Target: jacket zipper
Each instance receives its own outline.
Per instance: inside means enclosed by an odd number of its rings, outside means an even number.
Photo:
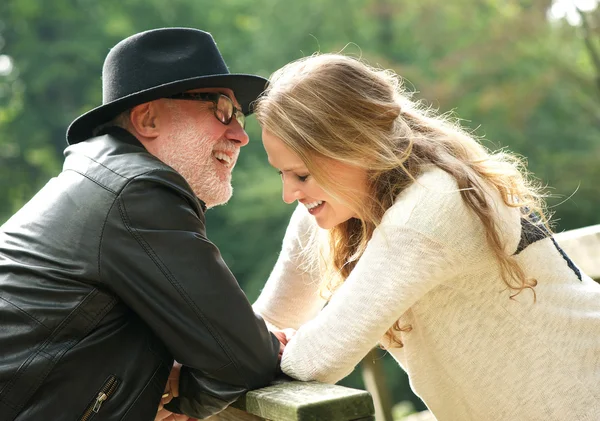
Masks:
[[[109,399],[115,391],[119,383],[118,377],[111,375],[106,381],[103,386],[98,393],[94,401],[90,403],[83,415],[80,419],[80,421],[87,421],[96,413],[98,413],[103,403]]]

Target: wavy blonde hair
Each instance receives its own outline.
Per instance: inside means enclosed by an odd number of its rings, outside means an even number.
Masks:
[[[398,194],[412,184],[426,166],[434,164],[455,178],[464,201],[480,219],[485,229],[487,241],[501,269],[504,282],[513,293],[511,298],[526,289],[533,289],[537,281],[527,278],[515,259],[505,251],[495,213],[490,200],[486,195],[486,186],[493,186],[500,194],[506,206],[524,209],[523,218],[534,214],[549,231],[543,197],[539,186],[528,179],[523,163],[515,156],[505,152],[490,153],[476,138],[462,129],[457,122],[414,101],[404,87],[399,76],[391,71],[374,68],[357,59],[337,54],[318,54],[289,63],[272,75],[268,88],[255,105],[255,113],[262,128],[280,139],[301,158],[310,173],[324,190],[354,210],[358,216],[334,227],[329,232],[329,265],[331,276],[326,277],[321,289],[331,294],[347,278],[364,252],[368,242],[387,209],[391,207]],[[322,161],[330,159],[363,168],[368,176],[370,200],[358,199],[350,186],[339,185],[328,173]],[[385,333],[390,345],[403,346],[396,332],[411,329],[399,327],[398,322]]]

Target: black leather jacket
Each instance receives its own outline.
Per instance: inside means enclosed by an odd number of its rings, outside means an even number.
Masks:
[[[215,245],[206,238],[203,204],[196,198],[183,177],[147,152],[135,138],[124,130],[113,128],[106,134],[66,148],[64,170],[0,228],[0,420],[127,420],[138,421],[153,420],[174,358],[184,365],[180,380],[181,398],[173,401],[170,408],[201,419],[217,412],[248,390],[269,384],[276,374],[279,343],[252,309]]]

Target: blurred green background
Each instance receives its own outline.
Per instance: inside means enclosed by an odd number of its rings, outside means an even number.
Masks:
[[[595,9],[596,0],[346,0],[213,0],[3,0],[0,4],[0,196],[0,223],[6,220],[50,178],[61,170],[66,128],[75,117],[101,103],[101,66],[110,48],[121,39],[139,31],[164,26],[190,26],[212,32],[232,72],[255,73],[267,77],[286,62],[316,52],[343,52],[366,59],[370,64],[396,70],[423,101],[444,112],[453,111],[493,149],[506,147],[527,157],[530,170],[548,186],[556,230],[560,231],[600,223],[600,55],[600,13]],[[209,236],[218,246],[252,302],[256,298],[275,261],[288,218],[294,208],[280,201],[280,177],[267,164],[256,121],[251,117],[248,130],[252,141],[243,151],[234,174],[234,197],[228,205],[208,212]],[[403,371],[382,352],[393,402],[412,401],[417,409],[424,407],[410,391]],[[361,377],[355,373],[343,383],[361,388]]]

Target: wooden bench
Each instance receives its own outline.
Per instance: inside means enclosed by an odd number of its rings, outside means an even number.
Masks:
[[[208,419],[212,421],[254,421],[261,420],[284,421],[375,421],[373,401],[370,394],[365,391],[346,387],[315,382],[303,382],[295,381],[289,378],[282,378],[267,387],[249,392],[221,413]]]

